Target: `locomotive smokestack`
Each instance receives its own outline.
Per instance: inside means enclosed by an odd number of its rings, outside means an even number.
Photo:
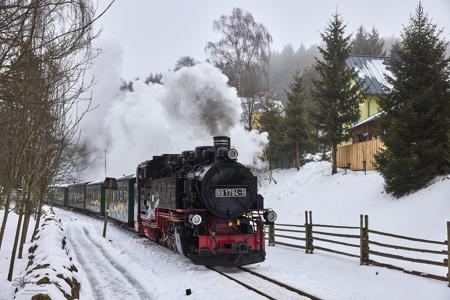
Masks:
[[[213,136],[214,144],[215,159],[226,157],[225,156],[228,150],[230,150],[230,138],[227,136],[215,136],[214,138]]]
[[[230,138],[227,136],[215,136],[214,138],[213,136],[214,142],[214,146],[215,150],[216,150],[221,147],[225,147],[228,151],[230,148]]]

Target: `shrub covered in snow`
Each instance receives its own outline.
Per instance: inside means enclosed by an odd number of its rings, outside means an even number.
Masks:
[[[73,263],[67,244],[67,239],[60,220],[56,218],[55,213],[51,209],[42,214],[41,225],[37,234],[34,242],[29,249],[28,263],[24,277],[20,279],[20,284],[16,290],[15,299],[79,299],[80,286],[77,269]]]

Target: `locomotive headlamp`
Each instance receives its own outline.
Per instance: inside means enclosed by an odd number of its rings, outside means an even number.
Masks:
[[[275,222],[277,218],[277,214],[274,211],[270,210],[268,211],[266,211],[263,215],[266,221],[270,223],[274,223]]]
[[[236,160],[238,156],[238,151],[236,149],[232,148],[233,149],[228,150],[228,157],[232,160]]]
[[[202,220],[202,219],[201,215],[196,214],[192,214],[190,215],[189,216],[189,222],[192,224],[197,226],[197,225],[201,224]]]

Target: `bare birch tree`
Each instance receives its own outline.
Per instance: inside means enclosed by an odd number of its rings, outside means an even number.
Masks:
[[[262,24],[256,22],[251,13],[238,8],[234,8],[230,16],[222,15],[219,19],[214,21],[213,26],[213,30],[221,34],[221,39],[216,42],[208,42],[205,50],[214,64],[222,70],[224,74],[228,76],[230,85],[236,88],[239,96],[243,98],[243,105],[245,113],[243,117],[245,127],[250,131],[252,128],[252,121],[254,113],[253,109],[257,97],[268,91],[269,84],[268,79],[270,48],[272,42],[272,38],[266,27]]]

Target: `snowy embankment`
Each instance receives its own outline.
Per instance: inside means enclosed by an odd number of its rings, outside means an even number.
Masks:
[[[444,242],[447,238],[447,229],[446,222],[450,220],[450,175],[438,178],[426,188],[397,200],[383,191],[383,179],[378,172],[356,172],[340,170],[337,175],[331,175],[331,165],[327,162],[313,162],[305,165],[298,171],[294,169],[273,171],[273,176],[278,183],[267,183],[259,190],[265,198],[265,206],[273,208],[278,214],[278,223],[301,224],[305,223],[304,210],[312,211],[313,224],[322,224],[359,226],[359,214],[368,214],[370,229]],[[317,295],[330,299],[450,299],[450,290],[446,282],[418,277],[389,269],[371,266],[359,266],[359,259],[316,250],[313,255],[304,254],[304,250],[280,246],[268,247],[268,260],[259,268],[268,273],[279,273],[285,282],[302,282],[301,287],[307,287]],[[370,259],[398,266],[410,270],[416,270],[445,277],[448,269],[442,266],[433,266],[371,255]],[[370,240],[409,247],[442,251],[448,250],[446,245],[433,245],[391,238],[370,233]],[[369,249],[402,256],[419,258],[442,262],[446,255],[414,252],[380,247],[371,244]],[[348,247],[315,240],[314,245],[359,255],[359,247]],[[315,228],[320,231],[359,235],[359,229],[351,229]],[[315,234],[315,237],[326,238],[359,245],[359,239],[324,236]],[[290,239],[277,238],[278,241],[305,246],[303,241],[297,241]],[[305,234],[277,232],[291,236],[304,237]]]
[[[16,294],[14,299],[29,299],[35,295],[39,295],[43,299],[49,299],[44,296],[46,295],[53,299],[79,299],[80,285],[78,271],[72,261],[71,253],[67,246],[67,237],[60,220],[55,215],[53,210],[48,210],[42,215],[40,228],[35,240],[29,249],[28,263],[25,274]]]
[[[304,210],[312,210],[314,223],[359,226],[359,214],[365,214],[369,215],[371,229],[375,229],[408,235],[416,235],[423,238],[442,240],[446,240],[446,222],[450,220],[450,176],[438,178],[430,186],[410,195],[397,199],[385,193],[383,188],[384,180],[378,172],[361,172],[347,171],[346,176],[343,169],[338,169],[338,174],[331,175],[331,166],[329,162],[312,162],[305,165],[298,171],[294,169],[273,171],[273,176],[278,183],[265,184],[259,191],[265,197],[265,206],[274,208],[278,214],[278,222],[283,223],[304,224]]]

